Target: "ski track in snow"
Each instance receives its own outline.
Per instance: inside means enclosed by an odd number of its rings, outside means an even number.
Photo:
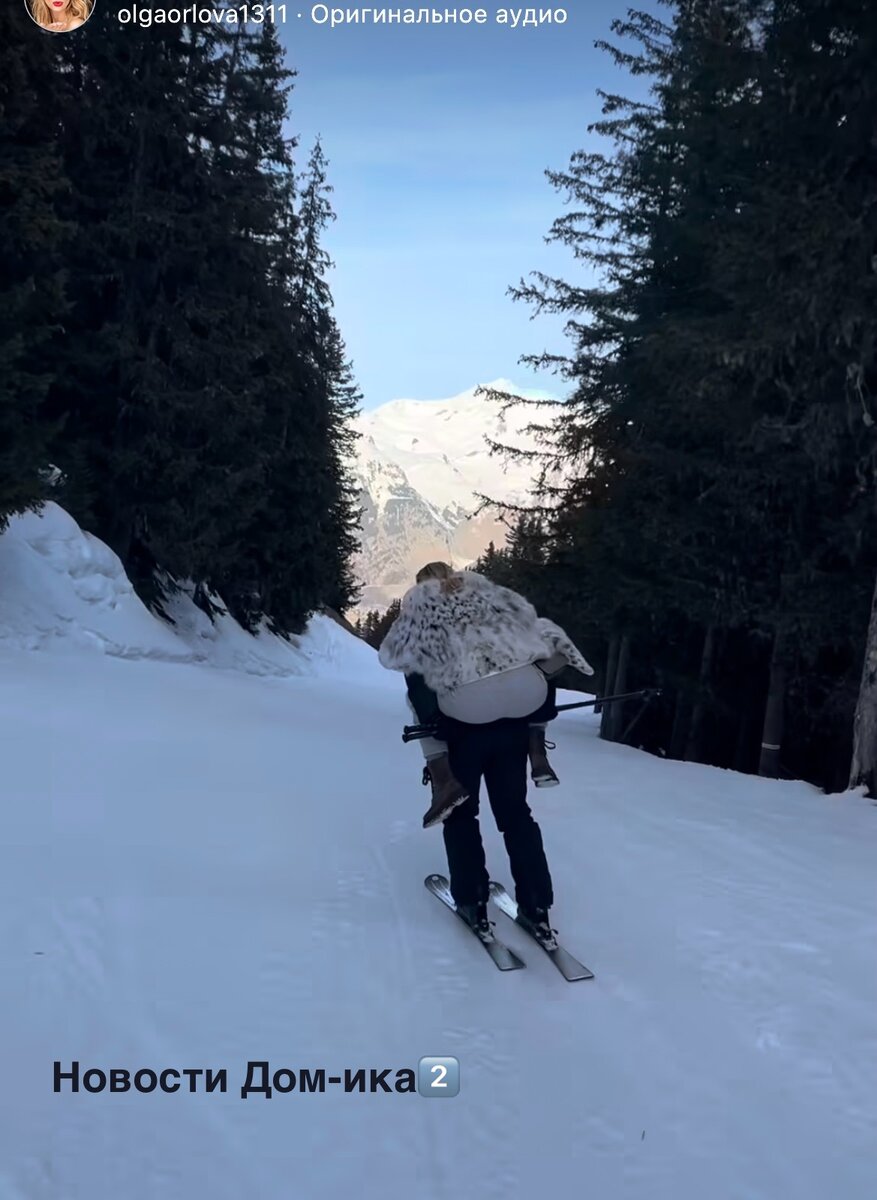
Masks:
[[[4,1068],[0,1177],[1,1200],[133,1200],[294,1196],[314,1200],[410,1195],[420,1200],[509,1200],[579,1190],[618,1200],[865,1200],[873,1194],[877,1033],[874,806],[859,796],[825,797],[803,784],[770,782],[655,758],[598,741],[593,717],[568,713],[554,726],[561,788],[530,793],[554,874],[561,940],[598,978],[567,985],[535,944],[496,911],[496,932],[525,958],[529,969],[504,975],[423,885],[425,874],[446,870],[440,830],[422,831],[421,752],[399,740],[406,713],[400,680],[361,663],[344,676],[344,635],[325,634],[330,677],[260,678],[193,665],[3,650],[0,678],[6,806],[0,941],[10,985],[0,998]],[[461,1095],[441,1103],[408,1096],[327,1094],[239,1098],[248,1059],[280,1068],[401,1068],[438,1053],[461,1059]],[[101,1068],[228,1068],[228,1094],[51,1094],[53,1060]],[[492,873],[511,886],[502,844],[485,803],[482,824]]]

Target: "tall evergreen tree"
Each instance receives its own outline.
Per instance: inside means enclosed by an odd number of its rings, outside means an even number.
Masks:
[[[296,629],[322,598],[315,575],[318,550],[309,530],[319,515],[304,480],[306,465],[316,452],[321,433],[316,423],[318,383],[309,357],[308,337],[291,296],[291,283],[301,272],[300,222],[296,210],[295,139],[285,135],[285,124],[294,72],[287,68],[276,31],[269,22],[254,30],[237,29],[226,61],[214,162],[217,170],[232,183],[234,237],[251,260],[245,270],[251,282],[243,288],[255,355],[245,366],[240,390],[257,400],[257,431],[248,446],[238,446],[237,455],[248,455],[258,476],[251,503],[240,515],[241,536],[215,582],[236,616],[252,629],[267,615],[278,629]]]
[[[376,649],[378,649],[392,626],[398,617],[401,609],[401,599],[392,600],[383,614],[376,610],[369,610],[363,623],[361,637]]]
[[[765,17],[758,106],[750,106],[746,132],[762,167],[748,182],[746,199],[721,239],[723,251],[715,266],[729,296],[736,296],[734,327],[728,331],[735,360],[745,363],[755,382],[759,412],[754,433],[775,495],[781,495],[786,533],[773,642],[769,712],[777,722],[762,738],[768,745],[780,742],[782,694],[789,671],[810,674],[820,647],[831,645],[847,660],[842,672],[847,681],[866,622],[874,560],[873,511],[875,440],[868,397],[874,388],[875,274],[870,262],[877,246],[877,178],[873,170],[872,114],[877,83],[870,65],[877,43],[877,13],[859,0],[838,5],[819,0],[807,4],[778,0]],[[835,605],[844,595],[851,624],[838,628]]]
[[[872,452],[845,419],[845,375],[868,380],[873,343],[870,253],[873,173],[865,170],[869,105],[859,81],[871,41],[865,6],[761,0],[675,0],[672,24],[641,13],[614,24],[616,34],[639,42],[636,51],[607,46],[620,64],[654,79],[652,103],[634,104],[606,95],[606,118],[596,129],[617,144],[611,155],[580,154],[552,181],[576,200],[571,214],[556,223],[553,235],[598,270],[598,286],[585,287],[539,278],[516,295],[569,317],[574,350],[561,367],[574,385],[547,459],[566,465],[569,477],[549,522],[548,568],[554,604],[577,609],[586,623],[604,625],[608,688],[629,671],[659,676],[673,698],[658,745],[674,754],[749,765],[757,726],[749,716],[767,703],[761,770],[779,771],[783,699],[794,688],[797,704],[785,751],[793,766],[822,771],[804,748],[818,726],[817,707],[849,677],[851,638],[836,621],[837,597],[844,588],[863,632],[873,539],[862,517],[871,497],[861,470]],[[863,346],[864,358],[842,348]]]
[[[229,227],[233,205],[225,206],[215,144],[205,128],[206,113],[216,113],[226,59],[216,31],[208,35],[171,23],[144,30],[119,27],[112,14],[93,14],[102,25],[101,38],[70,44],[68,120],[64,144],[80,232],[69,254],[72,311],[63,375],[53,390],[52,406],[67,422],[56,451],[63,463],[85,461],[79,472],[85,484],[73,503],[74,513],[112,545],[138,584],[147,588],[157,562],[174,577],[205,580],[235,543],[224,520],[234,523],[258,467],[241,457],[240,446],[252,442],[258,416],[242,383],[254,348],[249,333],[248,263]]]
[[[358,437],[352,421],[360,410],[362,397],[338,327],[331,315],[326,347],[327,358],[326,367],[329,384],[329,419],[328,438],[330,490],[328,514],[328,543],[330,548],[329,575],[326,585],[326,603],[341,612],[353,606],[361,595],[361,584],[355,577],[352,564],[359,547],[359,531],[362,512],[359,486],[356,482],[352,471]]]
[[[63,49],[67,120],[63,145],[79,232],[69,254],[71,313],[61,367],[44,412],[64,421],[64,434],[51,447],[69,481],[66,501],[76,516],[116,549],[143,596],[157,601],[173,580],[192,582],[205,603],[211,589],[220,592],[233,614],[254,630],[265,616],[280,630],[299,629],[308,613],[328,602],[343,608],[355,592],[349,570],[353,510],[342,461],[350,445],[349,418],[356,394],[332,317],[319,236],[325,221],[325,174],[321,164],[310,192],[298,197],[293,140],[285,132],[292,78],[272,23],[249,26],[230,5],[229,20],[205,28],[156,23],[148,30],[119,27],[111,13],[92,17],[104,26],[99,45],[70,42]]]
[[[307,412],[297,416],[307,437],[277,475],[277,505],[296,515],[296,534],[314,564],[309,584],[322,601],[343,612],[355,602],[358,590],[349,564],[357,544],[355,531],[359,521],[358,494],[350,473],[355,437],[352,422],[361,400],[332,310],[332,298],[327,276],[333,264],[323,244],[324,231],[335,218],[331,205],[326,160],[319,139],[313,148],[301,180],[296,245],[297,257],[286,287],[310,381]]]
[[[0,241],[3,247],[3,276],[0,285],[0,531],[11,514],[36,505],[45,494],[44,476],[48,465],[48,431],[41,418],[42,406],[56,370],[55,344],[63,335],[62,322],[66,314],[60,265],[62,245],[70,230],[60,217],[67,188],[57,144],[63,111],[57,66],[50,37],[35,35],[33,24],[19,6],[9,16],[0,89]]]
[[[875,586],[863,660],[862,671],[853,726],[853,748],[849,782],[851,787],[864,786],[870,796],[877,797],[877,584]]]

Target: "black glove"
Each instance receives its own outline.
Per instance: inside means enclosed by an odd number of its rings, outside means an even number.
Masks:
[[[420,723],[426,725],[431,724],[442,717],[439,707],[436,693],[427,686],[422,675],[414,673],[405,676],[409,699]]]

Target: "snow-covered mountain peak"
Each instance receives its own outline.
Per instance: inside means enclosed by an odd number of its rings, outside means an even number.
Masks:
[[[524,501],[532,487],[533,465],[528,461],[516,461],[490,451],[489,441],[526,449],[534,448],[534,438],[524,430],[533,420],[533,410],[522,406],[504,410],[502,403],[477,394],[474,386],[450,398],[427,400],[398,398],[358,416],[359,439],[356,466],[365,514],[357,572],[366,585],[362,606],[380,608],[407,589],[417,568],[430,558],[443,558],[461,567],[472,562],[492,540],[499,546],[505,542],[505,529],[493,511],[474,515],[482,494],[498,501]],[[500,377],[484,387],[534,400],[554,400],[547,392],[519,388],[511,381]]]

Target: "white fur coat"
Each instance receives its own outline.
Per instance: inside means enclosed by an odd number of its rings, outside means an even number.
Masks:
[[[460,572],[458,591],[444,591],[441,581],[430,579],[411,588],[403,598],[399,615],[380,646],[379,661],[388,669],[420,674],[434,692],[448,692],[474,680],[561,654],[568,664],[586,675],[595,673],[562,629],[544,618],[539,618],[533,606],[520,595],[473,572]]]

